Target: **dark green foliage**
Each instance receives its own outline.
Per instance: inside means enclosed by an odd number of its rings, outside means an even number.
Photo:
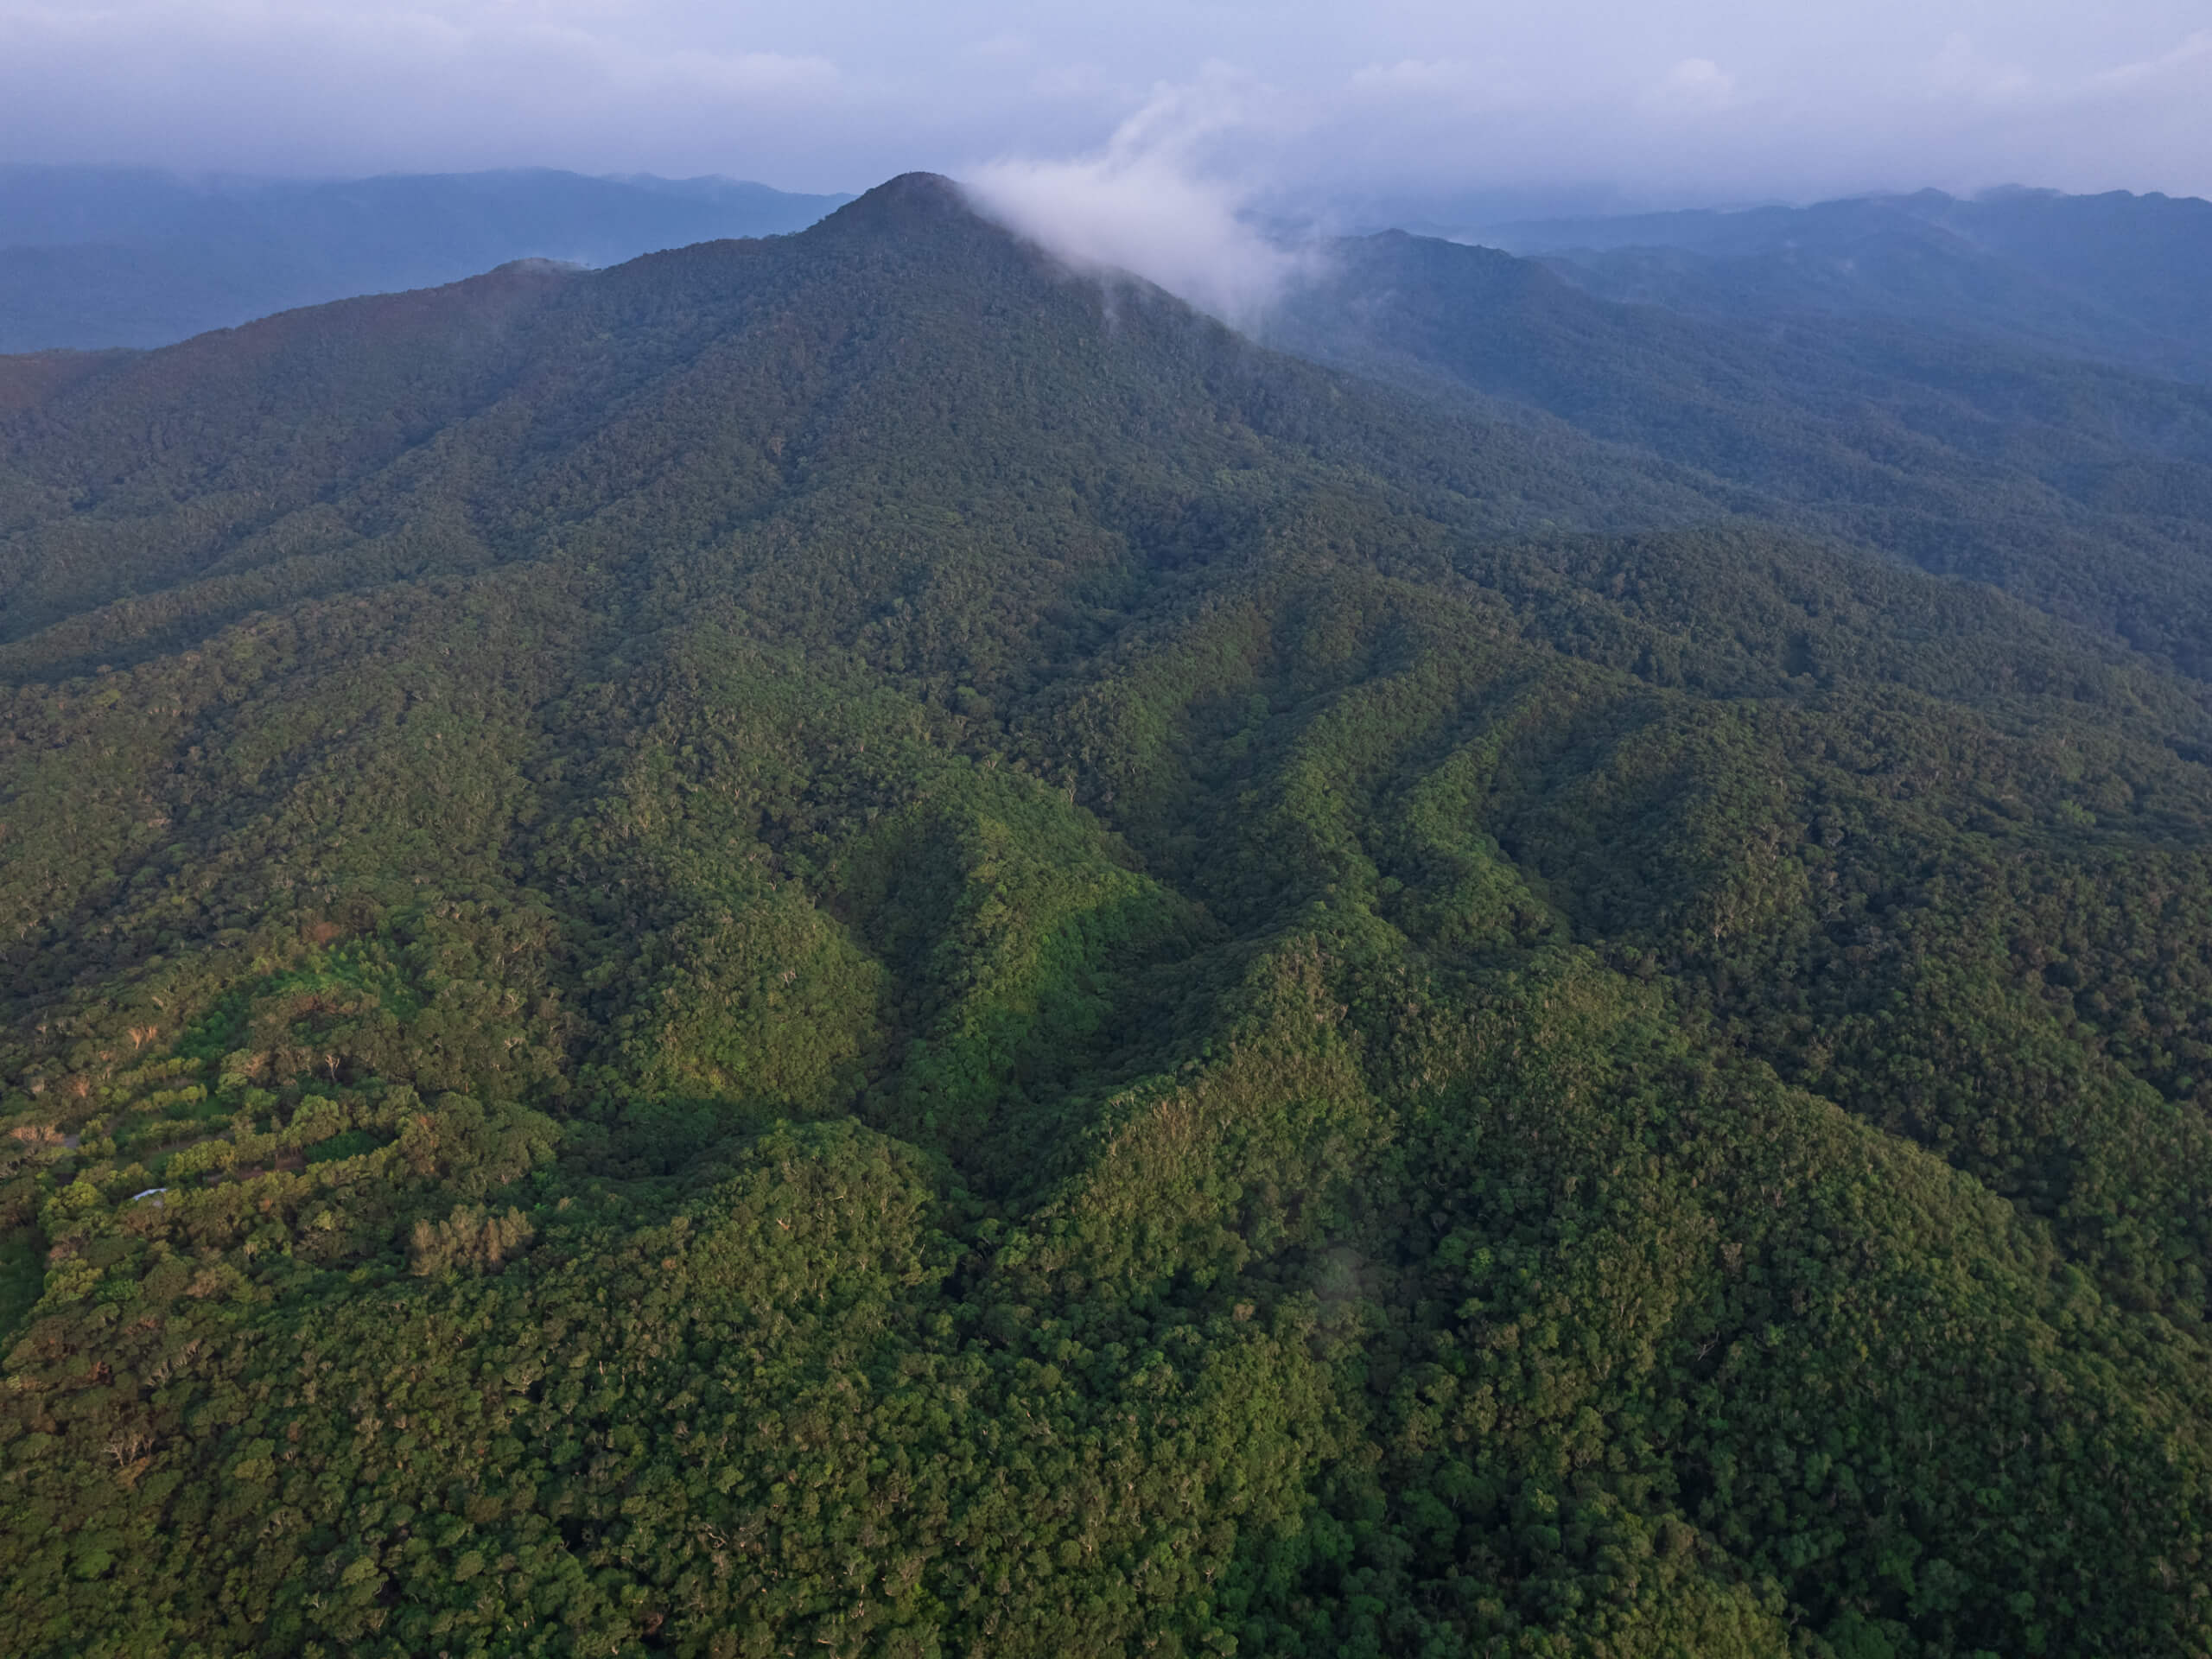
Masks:
[[[698,249],[588,277],[503,277],[64,373],[24,368],[7,439],[9,696],[1,726],[0,1627],[22,1653],[1966,1655],[2201,1652],[2212,1545],[2212,719],[2193,680],[2017,599],[1736,513],[1717,486],[1559,431],[1423,404],[1262,353],[1155,296],[1080,284],[910,179],[787,243]]]

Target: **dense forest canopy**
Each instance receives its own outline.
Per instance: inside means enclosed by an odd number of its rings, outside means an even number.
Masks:
[[[1929,337],[1750,346],[1443,245],[1386,241],[1357,327],[1314,300],[1294,343],[1381,379],[1265,350],[1140,284],[1079,281],[913,175],[788,238],[694,246],[594,274],[542,266],[286,316],[152,353],[0,359],[0,1629],[33,1654],[1751,1655],[2195,1654],[2212,1627],[2212,725],[2199,646],[2208,421],[2185,387],[2019,359],[1957,381]]]

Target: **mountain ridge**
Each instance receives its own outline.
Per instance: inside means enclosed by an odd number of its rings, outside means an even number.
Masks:
[[[1891,316],[2124,365],[2142,372],[2204,380],[2212,366],[2212,314],[2188,276],[2212,251],[2212,202],[2154,193],[2071,196],[2051,191],[2010,189],[1963,200],[1930,190],[1899,196],[1850,198],[1807,207],[1648,214],[1506,225],[1479,234],[1516,251],[1547,257],[1568,278],[1611,298],[1633,298],[1713,315]]]
[[[1495,251],[1388,232],[1337,246],[1326,274],[1291,293],[1265,334],[1277,345],[1348,368],[1436,389],[1457,388],[1530,404],[1600,440],[1625,443],[1765,497],[1763,512],[1895,553],[1910,562],[1991,582],[2200,672],[2196,617],[2201,614],[2206,505],[2212,502],[2212,406],[2197,386],[1878,319],[1776,319],[1754,326],[1587,293],[1564,273]]]

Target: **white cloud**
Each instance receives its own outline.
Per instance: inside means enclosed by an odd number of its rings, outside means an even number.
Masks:
[[[1122,124],[1102,150],[1067,160],[1002,159],[966,170],[965,188],[978,210],[1044,248],[1072,270],[1090,276],[1135,273],[1232,324],[1247,327],[1257,320],[1301,268],[1302,257],[1268,240],[1243,215],[1249,187],[1205,168],[1203,152],[1209,138],[1246,126],[1252,111],[1237,87],[1217,75],[1192,86],[1159,88],[1148,103]]]
[[[684,20],[606,0],[115,0],[76,8],[0,0],[0,154],[13,159],[145,161],[222,170],[336,172],[538,164],[626,171],[690,149],[686,171],[741,171],[745,137],[795,116],[835,117],[847,95],[843,75],[829,54],[678,25]],[[64,146],[82,108],[100,111],[90,141]]]
[[[1109,107],[1114,101],[1126,104],[1129,89],[1122,86],[1099,65],[1085,62],[1056,63],[1038,71],[1027,80],[1027,89],[1039,98],[1065,107],[1076,104]]]
[[[2102,88],[2122,88],[2166,79],[2193,69],[2212,69],[2212,29],[2194,31],[2175,48],[2152,59],[2123,64],[2104,71],[2094,77],[2094,84]]]
[[[1930,92],[1939,98],[1971,99],[1993,104],[2016,103],[2030,97],[2037,91],[2034,78],[2021,65],[1990,60],[1979,52],[1969,35],[1956,30],[1948,36],[1942,48],[1924,73],[1924,81]]]
[[[678,52],[615,59],[610,71],[636,88],[678,87],[735,96],[820,95],[837,82],[837,66],[824,58],[757,52],[730,54]]]
[[[1476,83],[1471,66],[1464,60],[1451,59],[1427,60],[1404,59],[1392,64],[1371,63],[1353,73],[1350,83],[1355,92],[1391,95],[1411,93],[1418,95],[1452,94],[1466,91]]]
[[[1662,79],[1645,91],[1638,101],[1646,111],[1662,115],[1699,115],[1731,108],[1737,101],[1735,79],[1710,59],[1699,57],[1682,60],[1673,66]]]
[[[995,35],[972,41],[964,48],[966,54],[976,59],[1002,60],[1026,58],[1034,50],[1033,44],[1026,35],[1012,32],[1002,32]]]

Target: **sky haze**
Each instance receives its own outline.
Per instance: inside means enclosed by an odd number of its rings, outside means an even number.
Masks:
[[[189,171],[333,175],[543,165],[595,173],[728,174],[802,190],[855,189],[911,168],[949,171],[1103,156],[1144,112],[1170,110],[1179,162],[1250,198],[1608,187],[1649,205],[1814,197],[1859,190],[2020,181],[2067,188],[2212,193],[2212,25],[2201,0],[2138,0],[2095,9],[2043,0],[1878,0],[1786,7],[1701,0],[1657,8],[1611,0],[1561,0],[1545,8],[1395,0],[1365,5],[1128,0],[1114,7],[1020,6],[988,0],[903,7],[845,0],[734,5],[676,0],[0,0],[0,161],[147,163]]]

